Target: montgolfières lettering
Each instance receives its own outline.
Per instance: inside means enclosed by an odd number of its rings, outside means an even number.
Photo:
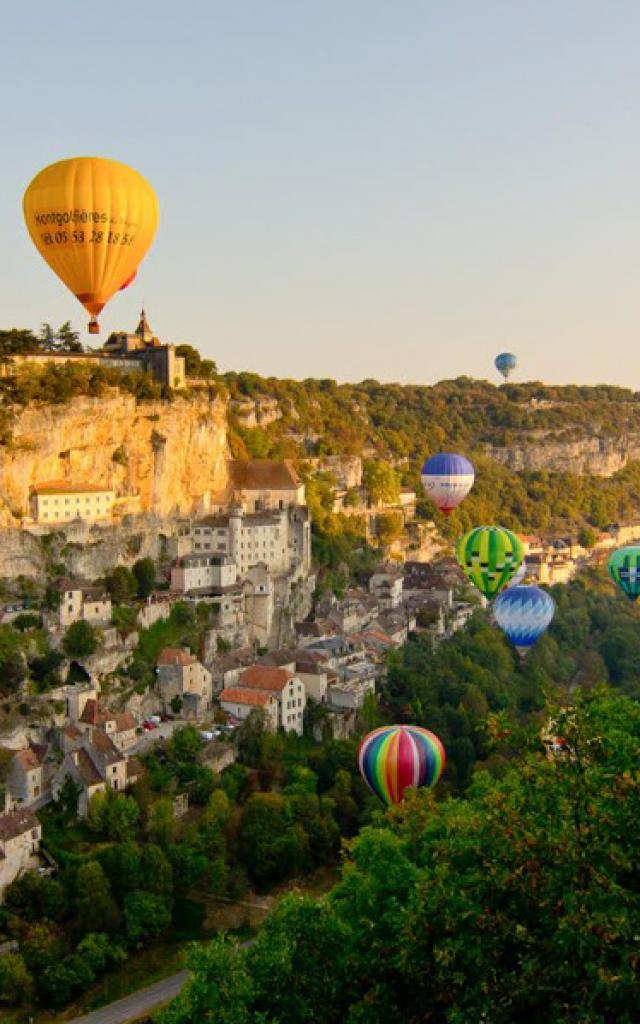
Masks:
[[[119,162],[97,157],[77,157],[57,162],[40,171],[26,189],[23,202],[25,220],[31,239],[46,262],[91,315],[89,333],[100,333],[97,317],[111,297],[131,280],[152,242],[158,223],[158,200],[150,184],[135,170]]]
[[[473,464],[465,457],[455,453],[439,453],[426,460],[421,470],[421,480],[426,493],[435,506],[446,515],[450,514],[462,501],[472,488],[475,476]]]
[[[487,598],[492,598],[504,588],[521,565],[524,555],[522,543],[516,535],[506,528],[494,526],[481,526],[473,529],[458,540],[456,547],[456,557],[468,580]]]
[[[445,750],[437,736],[428,730],[415,725],[393,725],[379,728],[368,734],[361,742],[358,758],[360,771],[365,781],[374,793],[386,805],[401,803],[407,787],[430,788],[436,785],[443,771],[445,762]]]

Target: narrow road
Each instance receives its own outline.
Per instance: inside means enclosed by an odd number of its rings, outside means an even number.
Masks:
[[[131,1021],[135,1021],[173,999],[178,995],[190,975],[186,969],[175,974],[159,981],[124,998],[68,1022],[68,1024],[126,1024]]]

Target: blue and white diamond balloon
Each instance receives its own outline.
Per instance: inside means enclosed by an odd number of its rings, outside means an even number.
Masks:
[[[496,621],[508,638],[521,653],[536,643],[550,625],[555,613],[555,603],[552,597],[544,590],[535,586],[518,585],[505,590],[495,599],[493,610]]]

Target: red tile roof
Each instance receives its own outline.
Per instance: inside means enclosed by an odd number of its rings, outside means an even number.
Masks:
[[[219,696],[220,701],[232,702],[237,704],[253,706],[266,706],[274,699],[272,694],[252,689],[239,687],[224,689]]]
[[[24,770],[31,770],[41,767],[41,762],[38,756],[34,750],[30,748],[27,748],[16,752],[14,759]]]
[[[253,665],[242,672],[239,678],[239,682],[242,687],[248,687],[258,689],[281,692],[290,680],[294,677],[294,673],[281,668],[258,665]]]
[[[296,489],[301,485],[301,481],[291,461],[254,460],[233,460],[230,464],[230,474],[233,485],[238,489],[257,490],[285,490]]]
[[[177,665],[187,666],[195,663],[198,660],[192,655],[179,648],[166,648],[161,653],[158,658],[157,664],[160,666],[164,665],[168,665],[179,666]]]

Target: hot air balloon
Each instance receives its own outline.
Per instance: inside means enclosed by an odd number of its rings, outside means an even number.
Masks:
[[[485,526],[472,529],[456,543],[456,558],[468,579],[485,597],[491,598],[505,587],[523,561],[523,547],[518,537],[506,528],[492,526]]]
[[[440,453],[427,459],[422,468],[421,477],[424,488],[428,496],[440,511],[447,515],[459,505],[472,488],[474,481],[474,468],[470,461],[463,456],[455,453]]]
[[[129,276],[120,287],[118,291],[123,291],[127,289],[137,276],[137,268]]]
[[[517,357],[511,353],[505,352],[498,355],[495,359],[494,363],[496,367],[506,380],[508,379],[513,371],[517,366]]]
[[[506,589],[497,597],[492,609],[497,623],[521,655],[540,638],[549,626],[555,614],[555,603],[552,597],[544,590],[535,586],[520,585]]]
[[[609,558],[608,569],[610,576],[627,597],[634,601],[640,596],[640,546],[627,546],[614,551]]]
[[[358,757],[360,771],[365,781],[377,797],[387,805],[401,803],[407,787],[432,788],[438,781],[445,765],[445,750],[437,736],[426,729],[411,725],[393,725],[379,728],[368,734],[361,742]]]
[[[116,161],[94,157],[77,157],[54,163],[38,173],[25,191],[23,202],[24,216],[29,233],[40,254],[91,315],[89,333],[99,333],[98,315],[109,300],[135,272],[153,240],[158,222],[158,203],[155,193],[149,184],[137,171]]]

